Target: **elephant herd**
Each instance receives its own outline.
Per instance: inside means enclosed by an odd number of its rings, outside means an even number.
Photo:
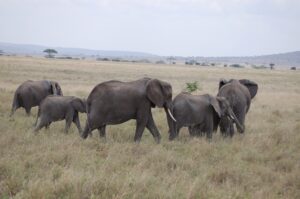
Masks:
[[[106,126],[123,123],[131,119],[136,119],[136,126],[134,139],[135,143],[140,141],[145,128],[149,130],[157,143],[160,142],[161,136],[155,124],[151,110],[154,107],[164,108],[169,126],[169,140],[173,140],[178,136],[179,132],[182,127],[187,127],[191,136],[202,136],[206,135],[207,139],[212,139],[212,133],[217,131],[219,126],[221,134],[225,137],[234,135],[234,123],[239,132],[243,133],[245,129],[244,124],[246,115],[250,107],[251,101],[255,96],[259,87],[255,82],[245,79],[238,80],[232,79],[228,81],[223,79],[219,83],[219,91],[216,97],[208,94],[200,95],[193,95],[189,93],[183,92],[179,94],[172,100],[172,86],[167,82],[156,79],[144,78],[135,81],[127,82],[116,81],[114,80],[100,83],[94,87],[86,100],[72,96],[63,96],[62,90],[58,82],[45,80],[41,81],[27,81],[20,85],[15,92],[12,106],[11,117],[18,108],[23,107],[29,116],[32,107],[39,106],[34,131],[37,131],[44,127],[48,128],[51,123],[57,121],[62,120],[66,120],[65,131],[67,133],[72,122],[75,124],[82,138],[87,138],[93,130],[98,129],[100,137],[106,137]],[[79,112],[88,114],[84,130],[81,129],[79,117]]]

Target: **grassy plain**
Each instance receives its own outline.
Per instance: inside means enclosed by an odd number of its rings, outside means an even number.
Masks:
[[[8,57],[0,57],[0,198],[135,198],[294,198],[300,198],[300,72],[284,70],[265,70],[183,66],[103,62],[83,60],[55,60],[40,58]],[[154,118],[162,136],[162,144],[156,144],[149,132],[145,131],[140,144],[135,144],[133,140],[135,125],[133,120],[121,125],[109,126],[107,130],[107,141],[100,140],[96,131],[92,137],[82,141],[73,125],[69,134],[63,134],[64,122],[53,123],[48,130],[41,130],[36,136],[32,132],[32,126],[34,122],[37,108],[33,109],[32,116],[26,117],[24,110],[18,109],[13,119],[9,116],[13,94],[18,85],[26,80],[54,79],[61,83],[64,94],[86,97],[94,86],[103,81],[114,79],[126,81],[134,80],[143,77],[158,78],[172,83],[174,96],[184,89],[186,82],[198,81],[202,90],[197,93],[206,93],[217,94],[219,78],[247,78],[259,83],[259,91],[253,102],[246,119],[246,131],[244,135],[236,135],[231,139],[223,139],[218,132],[210,143],[203,139],[190,138],[186,129],[182,130],[178,140],[172,142],[168,141],[166,116],[162,109],[153,109]],[[85,115],[81,115],[81,125],[85,124]]]

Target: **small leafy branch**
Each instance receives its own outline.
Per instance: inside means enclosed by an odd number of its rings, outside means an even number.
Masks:
[[[195,82],[190,82],[186,83],[186,89],[185,90],[190,93],[195,92],[193,91],[199,90],[199,86],[197,81],[193,81]]]

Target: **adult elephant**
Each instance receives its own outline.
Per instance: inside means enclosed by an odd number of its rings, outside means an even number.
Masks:
[[[63,95],[60,85],[55,81],[41,80],[43,81],[36,81],[28,80],[23,83],[19,86],[15,92],[10,116],[12,116],[17,109],[21,107],[25,108],[27,115],[30,115],[31,108],[35,106],[38,106],[44,98],[45,98],[49,95]]]
[[[153,136],[156,142],[159,143],[161,138],[160,134],[154,122],[150,107],[164,107],[167,115],[167,117],[173,117],[171,112],[172,94],[172,88],[170,84],[166,82],[156,79],[144,78],[138,80],[129,82],[113,81],[109,81],[98,84],[90,93],[87,99],[87,121],[82,137],[84,140],[93,129],[98,129],[100,137],[105,137],[106,133],[105,132],[106,125],[119,124],[127,121],[131,119],[136,119],[136,129],[134,139],[135,142],[140,142],[145,126]]]
[[[217,96],[224,97],[228,100],[234,113],[238,119],[239,123],[244,126],[245,118],[246,115],[249,110],[251,104],[251,100],[255,97],[257,93],[258,87],[257,83],[247,79],[235,80],[237,79],[226,80],[222,79],[219,83],[219,91],[217,95]],[[225,136],[230,136],[232,137],[234,133],[234,127],[232,123],[228,123],[228,119],[226,118],[222,118],[220,122],[220,127],[221,133]],[[238,128],[236,129],[240,132],[238,133],[242,133],[245,131],[242,129]]]
[[[38,112],[36,123],[36,127],[35,127],[34,131],[37,131],[44,127],[48,128],[49,126],[52,122],[61,120],[65,119],[66,123],[65,128],[65,133],[67,133],[69,129],[72,122],[75,124],[78,129],[80,135],[82,133],[82,129],[81,129],[79,117],[78,112],[82,113],[86,112],[86,105],[85,100],[72,96],[54,96],[50,95],[52,96],[47,96],[41,103],[39,107]]]
[[[177,123],[168,120],[169,124],[170,131],[169,139],[172,140],[178,136],[179,132],[182,127],[189,127],[190,135],[195,136],[201,136],[205,134],[209,140],[212,138],[212,132],[217,130],[218,125],[221,117],[226,117],[230,123],[235,122],[242,129],[243,127],[239,123],[228,102],[224,97],[215,97],[208,94],[200,95],[193,95],[183,92],[185,93],[181,93],[175,97],[172,104],[173,106],[173,113]]]

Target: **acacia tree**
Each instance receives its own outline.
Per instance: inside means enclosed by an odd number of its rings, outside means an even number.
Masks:
[[[49,58],[54,58],[55,56],[53,55],[58,53],[57,52],[55,49],[45,49],[43,52],[48,54],[44,57]]]

